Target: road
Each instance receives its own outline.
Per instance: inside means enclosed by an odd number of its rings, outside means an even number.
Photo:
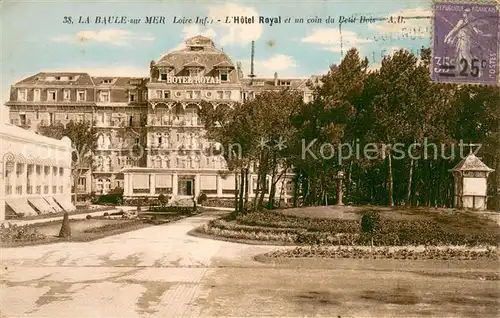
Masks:
[[[86,243],[61,243],[39,246],[3,249],[0,253],[0,307],[1,317],[240,317],[301,317],[305,316],[344,317],[435,316],[492,317],[499,314],[499,289],[497,281],[458,277],[451,275],[426,275],[406,271],[405,264],[401,264],[401,270],[367,268],[361,260],[354,260],[356,267],[343,262],[318,265],[312,260],[306,260],[303,266],[292,264],[271,265],[254,261],[253,256],[278,248],[271,246],[253,246],[212,240],[189,236],[187,232],[216,216],[204,214],[165,225],[155,226]]]

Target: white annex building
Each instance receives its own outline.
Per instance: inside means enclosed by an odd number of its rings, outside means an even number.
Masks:
[[[5,118],[0,119],[0,148],[1,172],[0,203],[0,221],[5,220],[8,215],[27,216],[34,216],[40,214],[74,210],[75,208],[71,202],[71,162],[72,150],[70,138],[64,137],[58,140],[42,136],[28,130],[4,122]]]

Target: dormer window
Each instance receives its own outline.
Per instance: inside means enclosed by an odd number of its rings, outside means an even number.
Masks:
[[[27,89],[18,89],[18,101],[27,101]]]
[[[62,77],[58,76],[54,78],[57,80],[61,80],[61,78]]]
[[[112,80],[110,79],[104,79],[103,82],[105,84],[111,84]]]
[[[55,90],[48,90],[47,93],[47,100],[50,101],[56,101],[57,97],[57,91]]]
[[[131,93],[129,96],[129,100],[130,102],[134,102],[136,99],[136,95],[135,93]]]
[[[77,93],[77,100],[80,101],[85,101],[86,99],[86,91],[84,90],[79,90]]]
[[[166,81],[167,79],[168,74],[167,72],[164,72],[160,73],[160,80],[162,81]]]
[[[194,69],[190,69],[189,72],[189,76],[192,77],[196,77],[200,76],[200,69],[192,68]]]
[[[40,89],[35,89],[34,92],[34,96],[33,100],[36,101],[40,101]]]
[[[227,82],[228,80],[228,73],[230,73],[226,70],[221,70],[220,73],[220,78],[221,82]]]
[[[71,97],[71,93],[70,89],[64,89],[63,93],[64,93],[63,97],[65,101],[69,101]]]
[[[102,102],[109,102],[109,92],[105,91],[101,91],[99,97],[99,101]]]

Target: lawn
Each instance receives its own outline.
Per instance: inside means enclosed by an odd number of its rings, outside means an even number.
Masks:
[[[201,235],[247,243],[252,242],[259,242],[280,245],[361,246],[365,245],[386,246],[490,246],[498,246],[500,239],[500,227],[495,220],[478,213],[458,211],[447,209],[406,209],[396,208],[392,209],[367,206],[363,207],[332,207],[310,207],[256,212],[252,212],[232,218],[223,218],[212,221],[194,231]],[[377,229],[371,234],[362,231],[361,224],[362,214],[376,212],[380,219]]]
[[[28,225],[5,227],[0,228],[0,247],[12,247],[64,242],[85,242],[140,229],[146,227],[176,221],[188,215],[170,215],[162,216],[154,220],[146,220],[137,218],[133,219],[112,218],[108,217],[101,217],[86,219],[70,220],[71,236],[67,238],[63,238],[57,237],[61,228],[61,220],[38,223]]]

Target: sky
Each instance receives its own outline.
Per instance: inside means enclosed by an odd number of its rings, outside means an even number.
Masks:
[[[255,74],[260,77],[272,77],[275,71],[282,77],[305,77],[325,73],[331,64],[338,63],[349,48],[356,47],[362,56],[368,57],[371,69],[379,67],[383,56],[401,48],[405,48],[417,54],[420,47],[431,47],[431,0],[386,0],[382,1],[356,0],[332,1],[328,0],[234,1],[100,1],[20,1],[4,0],[0,5],[2,57],[0,92],[2,103],[8,99],[9,85],[41,71],[62,71],[87,72],[93,76],[148,76],[150,62],[173,50],[182,47],[185,39],[200,34],[209,37],[232,58],[233,62],[242,61],[244,75],[249,73],[251,42],[255,40]],[[235,24],[215,23],[210,25],[173,23],[173,19],[204,17],[225,22],[226,16],[257,16],[291,18],[291,22],[272,25],[260,24]],[[142,19],[140,24],[76,24],[80,16],[95,21],[96,16],[124,16],[129,19]],[[144,24],[145,16],[164,16],[166,24]],[[356,23],[339,23],[339,16],[356,17]],[[371,23],[359,23],[360,16],[384,19]],[[405,16],[404,23],[388,23],[391,17]],[[64,23],[65,17],[72,17],[74,24]],[[303,18],[305,23],[295,23],[296,18]],[[321,23],[307,23],[310,18],[312,22],[322,18]],[[334,18],[334,22],[327,21],[328,16]],[[416,16],[429,18],[409,19]],[[401,34],[414,35],[401,38]]]

